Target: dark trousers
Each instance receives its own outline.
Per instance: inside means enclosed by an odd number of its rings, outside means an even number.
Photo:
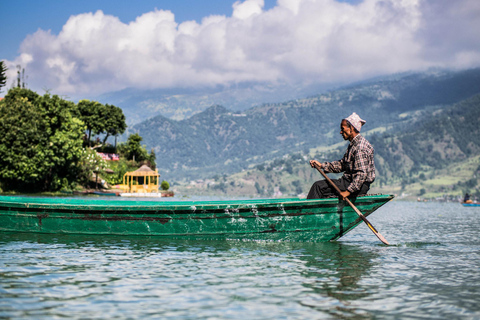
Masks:
[[[308,194],[307,199],[314,199],[335,197],[339,196],[326,180],[319,180],[314,183],[311,188]],[[339,191],[345,191],[351,182],[343,177],[339,179],[331,179],[334,184],[341,190]],[[352,194],[351,197],[355,197],[361,195],[365,195],[368,191],[370,187],[370,183],[364,183],[359,191]]]

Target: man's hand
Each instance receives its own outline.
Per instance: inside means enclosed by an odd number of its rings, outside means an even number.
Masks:
[[[315,164],[320,168],[322,167],[321,163],[316,160],[310,160],[310,164],[312,168],[315,168]]]
[[[344,200],[349,197],[351,193],[347,190],[346,191],[342,191],[340,194],[340,198],[343,200]]]

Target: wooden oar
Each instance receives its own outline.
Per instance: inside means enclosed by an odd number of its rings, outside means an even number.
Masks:
[[[366,218],[350,200],[351,199],[345,198],[347,202],[358,215],[367,225],[377,237],[378,239],[384,243],[384,244],[389,245],[389,244],[385,238],[374,228]],[[315,162],[314,165],[317,170],[318,170],[327,181],[335,190],[340,196],[341,191],[340,190],[333,182]]]

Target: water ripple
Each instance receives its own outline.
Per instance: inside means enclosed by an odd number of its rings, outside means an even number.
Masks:
[[[63,236],[1,233],[0,238],[0,318],[31,319],[67,318],[72,319],[298,319],[411,319],[480,319],[480,260],[478,212],[461,210],[458,206],[429,203],[408,203],[392,202],[368,219],[393,245],[382,245],[365,225],[361,225],[336,243],[304,243],[171,240],[149,237]]]

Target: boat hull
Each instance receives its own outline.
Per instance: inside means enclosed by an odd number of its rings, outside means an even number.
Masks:
[[[305,241],[326,241],[338,239],[362,221],[348,204],[335,198],[312,200],[290,199],[272,199],[217,201],[124,201],[117,200],[11,197],[3,196],[0,200],[0,231],[70,234],[97,234],[162,236],[174,238],[231,239]],[[394,197],[390,195],[356,197],[353,202],[366,217]]]
[[[468,207],[480,207],[480,203],[462,203],[463,206]]]

